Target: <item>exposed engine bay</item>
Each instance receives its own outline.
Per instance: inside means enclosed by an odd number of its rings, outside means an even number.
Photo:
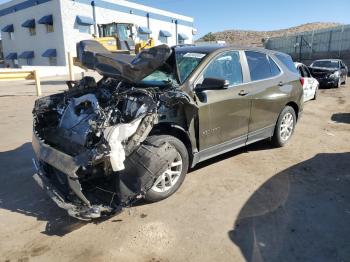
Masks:
[[[173,117],[186,106],[191,106],[191,99],[182,91],[171,85],[164,87],[137,87],[133,84],[110,77],[105,77],[97,83],[92,77],[86,77],[76,82],[68,82],[69,90],[63,93],[48,96],[37,100],[33,112],[34,118],[33,147],[38,160],[35,164],[38,171],[34,178],[49,194],[52,199],[62,208],[66,209],[70,215],[80,219],[88,220],[115,213],[129,206],[142,197],[151,188],[155,181],[170,165],[174,160],[177,153],[173,146],[166,142],[159,146],[154,145],[146,139],[152,134],[155,126],[161,121]],[[185,114],[178,114],[175,119],[183,125],[187,125]]]

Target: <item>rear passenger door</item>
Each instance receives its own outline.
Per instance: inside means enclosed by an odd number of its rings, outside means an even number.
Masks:
[[[272,136],[277,118],[284,105],[288,92],[283,90],[284,87],[282,70],[270,56],[262,52],[256,51],[245,51],[246,59],[250,75],[251,95],[251,114],[249,123],[248,138],[247,142],[248,144],[264,138]]]

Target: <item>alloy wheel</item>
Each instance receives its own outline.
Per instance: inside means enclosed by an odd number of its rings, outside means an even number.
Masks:
[[[294,126],[294,119],[292,114],[288,112],[283,117],[282,122],[281,120],[280,131],[280,136],[283,141],[287,141],[291,136],[293,132]]]
[[[151,189],[152,190],[159,193],[163,193],[168,191],[173,188],[175,184],[176,184],[180,177],[182,172],[183,164],[182,159],[180,153],[178,153],[175,159],[169,168],[160,175],[156,181]]]

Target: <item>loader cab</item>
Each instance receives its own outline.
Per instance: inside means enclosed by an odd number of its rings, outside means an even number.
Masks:
[[[107,24],[103,24],[98,26],[99,30],[99,34],[100,36],[97,40],[110,51],[114,52],[119,51],[129,51],[131,52],[135,50],[135,46],[134,33],[133,31],[134,25],[129,23],[111,23]]]

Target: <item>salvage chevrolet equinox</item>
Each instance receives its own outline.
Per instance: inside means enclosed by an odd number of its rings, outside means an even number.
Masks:
[[[68,88],[65,92],[37,99],[33,110],[34,122],[32,143],[37,159],[33,161],[37,169],[34,179],[46,191],[59,207],[67,210],[69,215],[86,220],[117,213],[142,198],[152,202],[164,199],[176,192],[183,182],[188,169],[200,162],[218,155],[263,139],[270,139],[277,146],[284,146],[290,139],[302,111],[303,91],[298,73],[289,55],[263,49],[217,46],[186,46],[170,48],[164,45],[145,50],[136,56],[111,53],[93,40],[79,42],[77,46],[78,59],[83,66],[95,70],[104,77],[97,83],[93,77],[84,77],[81,81],[67,82]]]

